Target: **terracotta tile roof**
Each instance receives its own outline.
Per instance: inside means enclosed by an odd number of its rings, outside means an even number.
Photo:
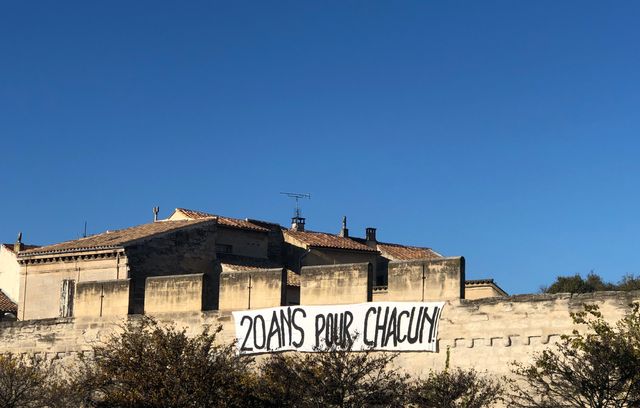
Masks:
[[[476,280],[465,280],[465,285],[479,285],[490,284],[494,284],[494,280],[492,279],[480,279]]]
[[[14,252],[14,244],[9,243],[5,243],[1,245],[3,246],[8,250],[12,252]],[[23,244],[23,250],[27,250],[37,248],[40,246],[36,245],[31,245]]]
[[[218,218],[218,224],[221,225],[233,228],[257,231],[269,231],[269,229],[260,226],[246,220],[239,219],[221,216],[199,211],[180,208],[176,208],[175,212],[182,213],[186,217],[190,219],[199,219]]]
[[[477,280],[465,280],[465,287],[470,286],[468,287],[474,286],[487,285],[493,287],[497,292],[502,294],[504,296],[509,296],[508,293],[498,286],[494,279],[479,279]]]
[[[267,269],[282,268],[282,265],[276,263],[268,259],[262,259],[230,254],[217,254],[218,261],[222,264],[225,270],[239,271],[243,271],[259,269]]]
[[[132,227],[120,230],[110,231],[75,240],[73,240],[20,252],[19,257],[29,256],[42,254],[76,252],[86,250],[108,249],[120,247],[142,239],[166,233],[190,226],[212,222],[212,220],[204,219],[206,220],[189,220],[161,221]]]
[[[441,255],[429,248],[410,246],[406,246],[398,244],[384,243],[380,243],[376,244],[378,249],[383,256],[393,260],[429,259],[443,258]]]
[[[0,313],[5,313],[9,312],[15,314],[17,313],[17,304],[12,301],[8,297],[7,295],[0,290]]]
[[[377,252],[377,250],[348,238],[326,233],[310,231],[295,231],[287,229],[283,230],[285,237],[290,237],[310,247],[332,248],[371,252]]]

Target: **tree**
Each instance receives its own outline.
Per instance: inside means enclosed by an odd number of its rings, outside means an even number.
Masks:
[[[415,407],[426,408],[476,408],[491,407],[502,400],[503,388],[502,384],[498,381],[482,375],[473,369],[467,370],[458,368],[452,370],[446,369],[440,372],[431,372],[427,378],[415,382],[412,387],[410,400]]]
[[[261,374],[259,394],[264,407],[297,407],[301,408],[314,407],[359,407],[372,406],[401,407],[405,405],[408,376],[402,374],[391,364],[398,354],[381,353],[369,350],[353,352],[350,348],[342,349],[334,346],[316,353],[304,353],[274,354],[267,358],[260,367]]]
[[[235,354],[233,345],[218,345],[215,339],[221,328],[211,332],[206,327],[202,333],[194,337],[189,337],[184,329],[178,330],[173,325],[162,326],[150,317],[143,318],[126,323],[121,334],[115,335],[103,345],[94,347],[94,358],[85,362],[80,381],[91,392],[87,399],[88,405],[96,407],[149,407],[189,408],[194,407],[247,407],[254,378],[248,369],[253,360]]]
[[[45,370],[41,369],[39,362],[34,359],[28,363],[24,362],[13,355],[0,356],[0,407],[5,408],[21,408],[40,407],[45,405],[46,399],[46,375]]]
[[[65,378],[64,374],[51,363],[36,357],[19,357],[8,353],[8,355],[0,355],[0,408],[59,408],[78,405],[74,396],[76,394],[70,391],[70,383]]]
[[[621,291],[640,290],[640,276],[637,277],[632,274],[627,274],[616,284],[606,282],[598,275],[591,271],[584,280],[581,275],[577,274],[570,276],[563,276],[557,277],[554,283],[547,287],[542,287],[540,292],[547,293],[587,293],[599,291]]]
[[[615,290],[615,286],[613,284],[604,282],[601,277],[592,271],[587,276],[585,280],[578,274],[571,276],[564,276],[557,277],[555,282],[548,287],[541,288],[542,293],[588,293],[598,291]]]
[[[533,364],[515,363],[514,372],[523,381],[514,383],[511,397],[513,406],[522,407],[640,407],[640,305],[636,302],[629,313],[614,325],[607,323],[603,318],[597,307],[586,305],[583,312],[572,314],[574,323],[586,327],[586,334],[575,329],[571,336],[563,336],[561,341],[555,345],[555,349],[547,350],[535,356]]]
[[[632,274],[625,274],[619,282],[617,286],[617,290],[626,291],[636,290],[640,290],[640,276],[636,276]]]

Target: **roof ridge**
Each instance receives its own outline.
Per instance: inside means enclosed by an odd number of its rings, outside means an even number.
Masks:
[[[209,219],[197,219],[195,220],[165,220],[137,225],[120,229],[106,231],[81,238],[64,241],[30,249],[20,252],[18,256],[24,256],[54,253],[75,252],[84,250],[107,249],[115,248],[161,234],[168,233],[180,228],[212,221]],[[161,225],[168,226],[168,228],[154,231],[141,231],[139,236],[127,237],[126,234],[132,231],[141,230],[147,227],[149,228],[154,225]],[[100,239],[108,236],[113,236],[115,240],[100,243]],[[170,223],[175,223],[175,225],[169,226]]]
[[[197,210],[193,210],[179,207],[173,212],[180,212],[188,218],[213,218],[217,219],[219,224],[228,227],[252,230],[257,231],[268,232],[269,229],[253,223],[246,218],[245,219],[225,216],[219,215]]]
[[[432,248],[430,247],[421,246],[411,245],[406,245],[397,243],[383,242],[378,241],[377,243],[383,245],[394,246],[407,248],[424,249],[432,250]]]
[[[290,234],[293,238],[298,240],[311,247],[337,248],[341,249],[374,252],[378,252],[377,249],[370,247],[350,238],[325,232],[311,231],[312,230],[298,231],[284,228],[283,230],[286,234]]]

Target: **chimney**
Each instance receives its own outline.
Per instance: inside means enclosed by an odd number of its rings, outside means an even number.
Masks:
[[[22,232],[19,232],[17,239],[14,245],[14,252],[17,253],[23,250],[24,246],[22,242]]]
[[[292,222],[291,229],[294,231],[304,231],[305,229],[305,223],[306,219],[303,217],[296,216],[292,218]]]
[[[376,228],[375,228],[370,227],[366,228],[366,244],[371,247],[376,248],[377,246],[376,232]]]
[[[343,216],[342,222],[342,226],[341,230],[339,234],[340,237],[348,237],[349,235],[349,231],[347,227],[347,217],[345,216]]]
[[[155,222],[159,221],[158,220],[159,207],[155,206],[157,207],[153,207],[153,212],[154,216],[153,221]]]

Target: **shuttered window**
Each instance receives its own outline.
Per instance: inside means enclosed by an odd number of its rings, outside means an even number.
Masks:
[[[75,280],[67,279],[62,281],[60,300],[60,317],[73,317],[73,299],[75,287]]]

